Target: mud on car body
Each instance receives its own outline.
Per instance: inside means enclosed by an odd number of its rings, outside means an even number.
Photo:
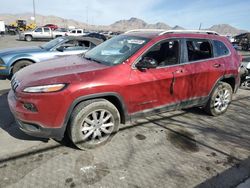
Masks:
[[[21,129],[28,134],[35,136],[61,139],[67,134],[76,146],[82,149],[95,147],[104,144],[109,141],[118,130],[120,125],[135,118],[176,109],[198,106],[203,108],[211,115],[217,116],[225,113],[232,99],[232,94],[237,90],[239,83],[239,75],[240,57],[226,38],[209,31],[173,31],[151,30],[135,30],[113,38],[103,43],[86,53],[84,57],[74,56],[57,59],[27,67],[15,74],[12,80],[12,89],[9,93],[8,100],[10,108],[17,120]]]

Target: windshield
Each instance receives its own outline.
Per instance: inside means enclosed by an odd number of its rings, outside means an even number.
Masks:
[[[89,51],[85,54],[85,58],[94,60],[107,65],[114,65],[122,63],[137,51],[149,41],[149,40],[150,39],[136,36],[131,36],[121,35],[116,37],[115,37],[103,43]]]
[[[66,39],[59,37],[61,38],[57,38],[53,40],[52,40],[49,42],[42,45],[41,44],[41,48],[48,50],[52,49],[53,48]]]

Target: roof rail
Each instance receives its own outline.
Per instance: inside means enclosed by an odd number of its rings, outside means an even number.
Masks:
[[[135,30],[130,30],[125,32],[125,34],[129,33],[138,32],[161,32],[161,33],[167,30],[157,29],[133,29]]]
[[[158,35],[161,35],[169,33],[195,33],[204,34],[208,34],[219,35],[218,33],[214,31],[204,30],[166,30],[162,32]]]

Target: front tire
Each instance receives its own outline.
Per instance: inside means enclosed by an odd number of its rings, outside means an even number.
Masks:
[[[13,67],[12,74],[13,72],[13,75],[17,72],[23,68],[32,64],[34,64],[32,62],[24,60],[23,60],[16,62]]]
[[[227,83],[223,82],[219,82],[217,86],[212,93],[208,102],[205,107],[205,111],[209,114],[213,116],[217,116],[222,114],[226,112],[230,103],[231,103],[232,99],[232,92],[233,94],[232,87]]]
[[[76,106],[71,116],[69,124],[68,133],[70,138],[74,144],[76,146],[80,149],[84,150],[85,149],[89,149],[97,147],[105,144],[111,140],[114,135],[119,129],[120,120],[120,116],[119,112],[115,106],[107,100],[103,99],[97,99],[85,101]]]

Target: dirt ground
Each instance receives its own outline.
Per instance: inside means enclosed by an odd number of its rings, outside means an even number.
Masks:
[[[218,117],[211,117],[198,108],[177,111],[160,114],[135,121],[131,124],[123,125],[110,143],[96,149],[85,151],[78,151],[68,141],[60,142],[50,139],[42,139],[29,136],[19,130],[7,104],[7,95],[10,85],[9,80],[0,80],[0,187],[71,187],[132,187],[136,188],[143,187],[188,187],[235,187],[250,177],[250,90],[240,89],[234,97],[231,105],[226,114]],[[14,36],[0,38],[0,49],[21,46],[39,45],[43,42],[26,42],[16,41]]]

